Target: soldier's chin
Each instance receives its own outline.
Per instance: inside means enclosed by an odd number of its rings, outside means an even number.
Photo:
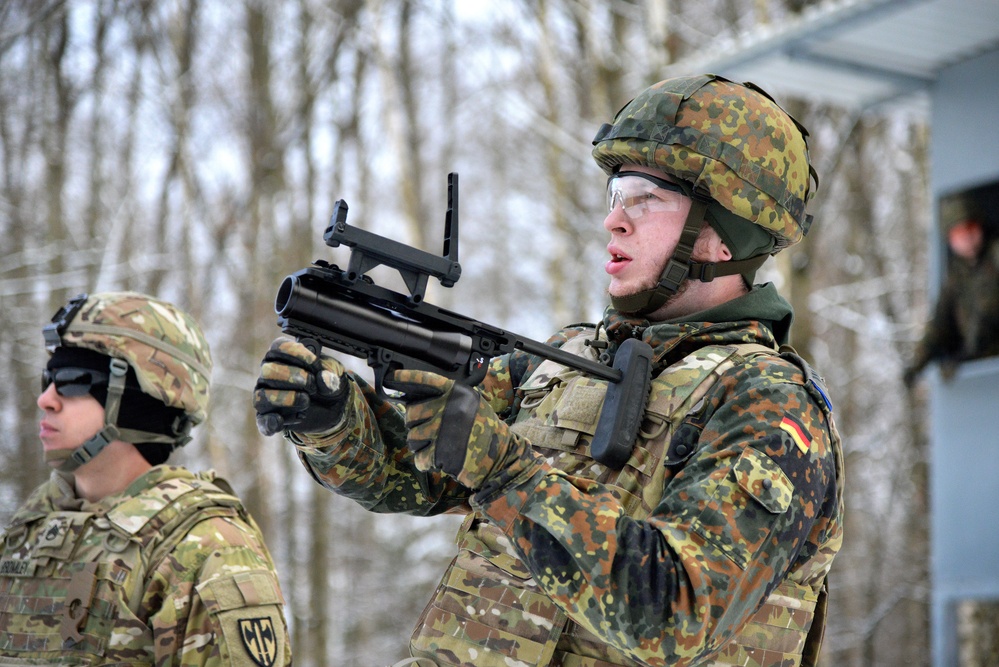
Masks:
[[[46,464],[53,468],[57,468],[70,458],[73,454],[73,450],[63,449],[55,449],[53,450],[48,450],[44,452],[44,460]]]
[[[610,286],[604,291],[609,298],[626,298],[639,295],[654,288],[656,284],[649,284],[651,285],[638,287],[632,286]]]

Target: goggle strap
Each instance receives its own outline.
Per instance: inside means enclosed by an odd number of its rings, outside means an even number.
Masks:
[[[119,439],[130,442],[173,444],[178,447],[185,445],[192,439],[189,434],[192,425],[185,415],[177,418],[174,422],[173,427],[174,435],[158,434],[135,429],[119,429],[115,427]],[[129,365],[123,360],[116,358],[112,358],[110,363],[111,369],[111,377],[109,381],[108,396],[105,406],[105,416],[106,426],[110,426],[116,422],[125,386],[125,380]]]

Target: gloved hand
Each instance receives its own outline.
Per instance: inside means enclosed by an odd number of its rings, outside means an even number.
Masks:
[[[414,370],[396,370],[383,381],[385,387],[402,393],[401,401],[406,405],[407,446],[414,453],[415,465],[420,471],[441,470],[454,477],[463,485],[473,490],[481,489],[488,481],[508,481],[529,467],[538,465],[527,441],[514,435],[475,389],[433,373]]]
[[[257,425],[261,433],[269,436],[287,429],[300,433],[319,433],[329,430],[341,420],[349,394],[344,368],[334,357],[318,356],[301,343],[280,337],[272,343],[262,361],[260,375],[255,386],[253,400]]]

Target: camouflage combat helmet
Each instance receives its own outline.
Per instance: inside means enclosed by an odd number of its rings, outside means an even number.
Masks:
[[[92,458],[110,441],[121,438],[131,441],[171,443],[178,447],[190,440],[189,429],[206,418],[210,394],[209,385],[212,363],[208,344],[198,324],[188,315],[169,303],[135,292],[110,292],[77,296],[57,312],[50,323],[43,328],[46,346],[51,355],[59,347],[84,348],[110,357],[110,377],[105,410],[105,429],[73,454],[76,464],[68,464],[71,470]],[[183,411],[185,423],[176,425],[172,436],[118,429],[115,424],[129,366],[133,369],[141,391],[168,406]]]
[[[960,193],[941,198],[939,212],[939,220],[942,230],[946,232],[958,225],[969,220],[975,220],[981,223],[985,220],[984,211],[979,201],[969,192]]]
[[[656,288],[636,298],[625,297],[622,311],[647,313],[661,305],[687,277],[707,281],[721,275],[754,272],[771,255],[803,239],[812,221],[804,209],[813,192],[810,181],[819,181],[809,161],[805,130],[766,93],[752,83],[736,84],[714,74],[666,79],[646,89],[619,111],[612,123],[603,125],[594,139],[593,158],[611,176],[623,165],[640,165],[661,170],[688,189],[693,203],[677,248]],[[715,227],[739,227],[746,223],[762,228],[773,240],[761,254],[720,264],[689,263],[689,255],[706,215]]]

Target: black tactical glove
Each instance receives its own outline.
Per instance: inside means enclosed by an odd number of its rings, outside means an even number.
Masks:
[[[255,386],[253,401],[258,429],[267,436],[286,430],[302,433],[321,433],[329,430],[341,421],[349,393],[344,368],[334,357],[318,356],[301,343],[280,337],[272,343],[262,362],[260,375]]]
[[[454,477],[462,484],[472,490],[482,489],[488,482],[501,485],[540,465],[527,442],[513,434],[476,390],[433,373],[414,370],[397,370],[384,380],[384,387],[403,393],[401,400],[406,404],[407,447],[414,453],[414,462],[419,471],[441,470]]]

